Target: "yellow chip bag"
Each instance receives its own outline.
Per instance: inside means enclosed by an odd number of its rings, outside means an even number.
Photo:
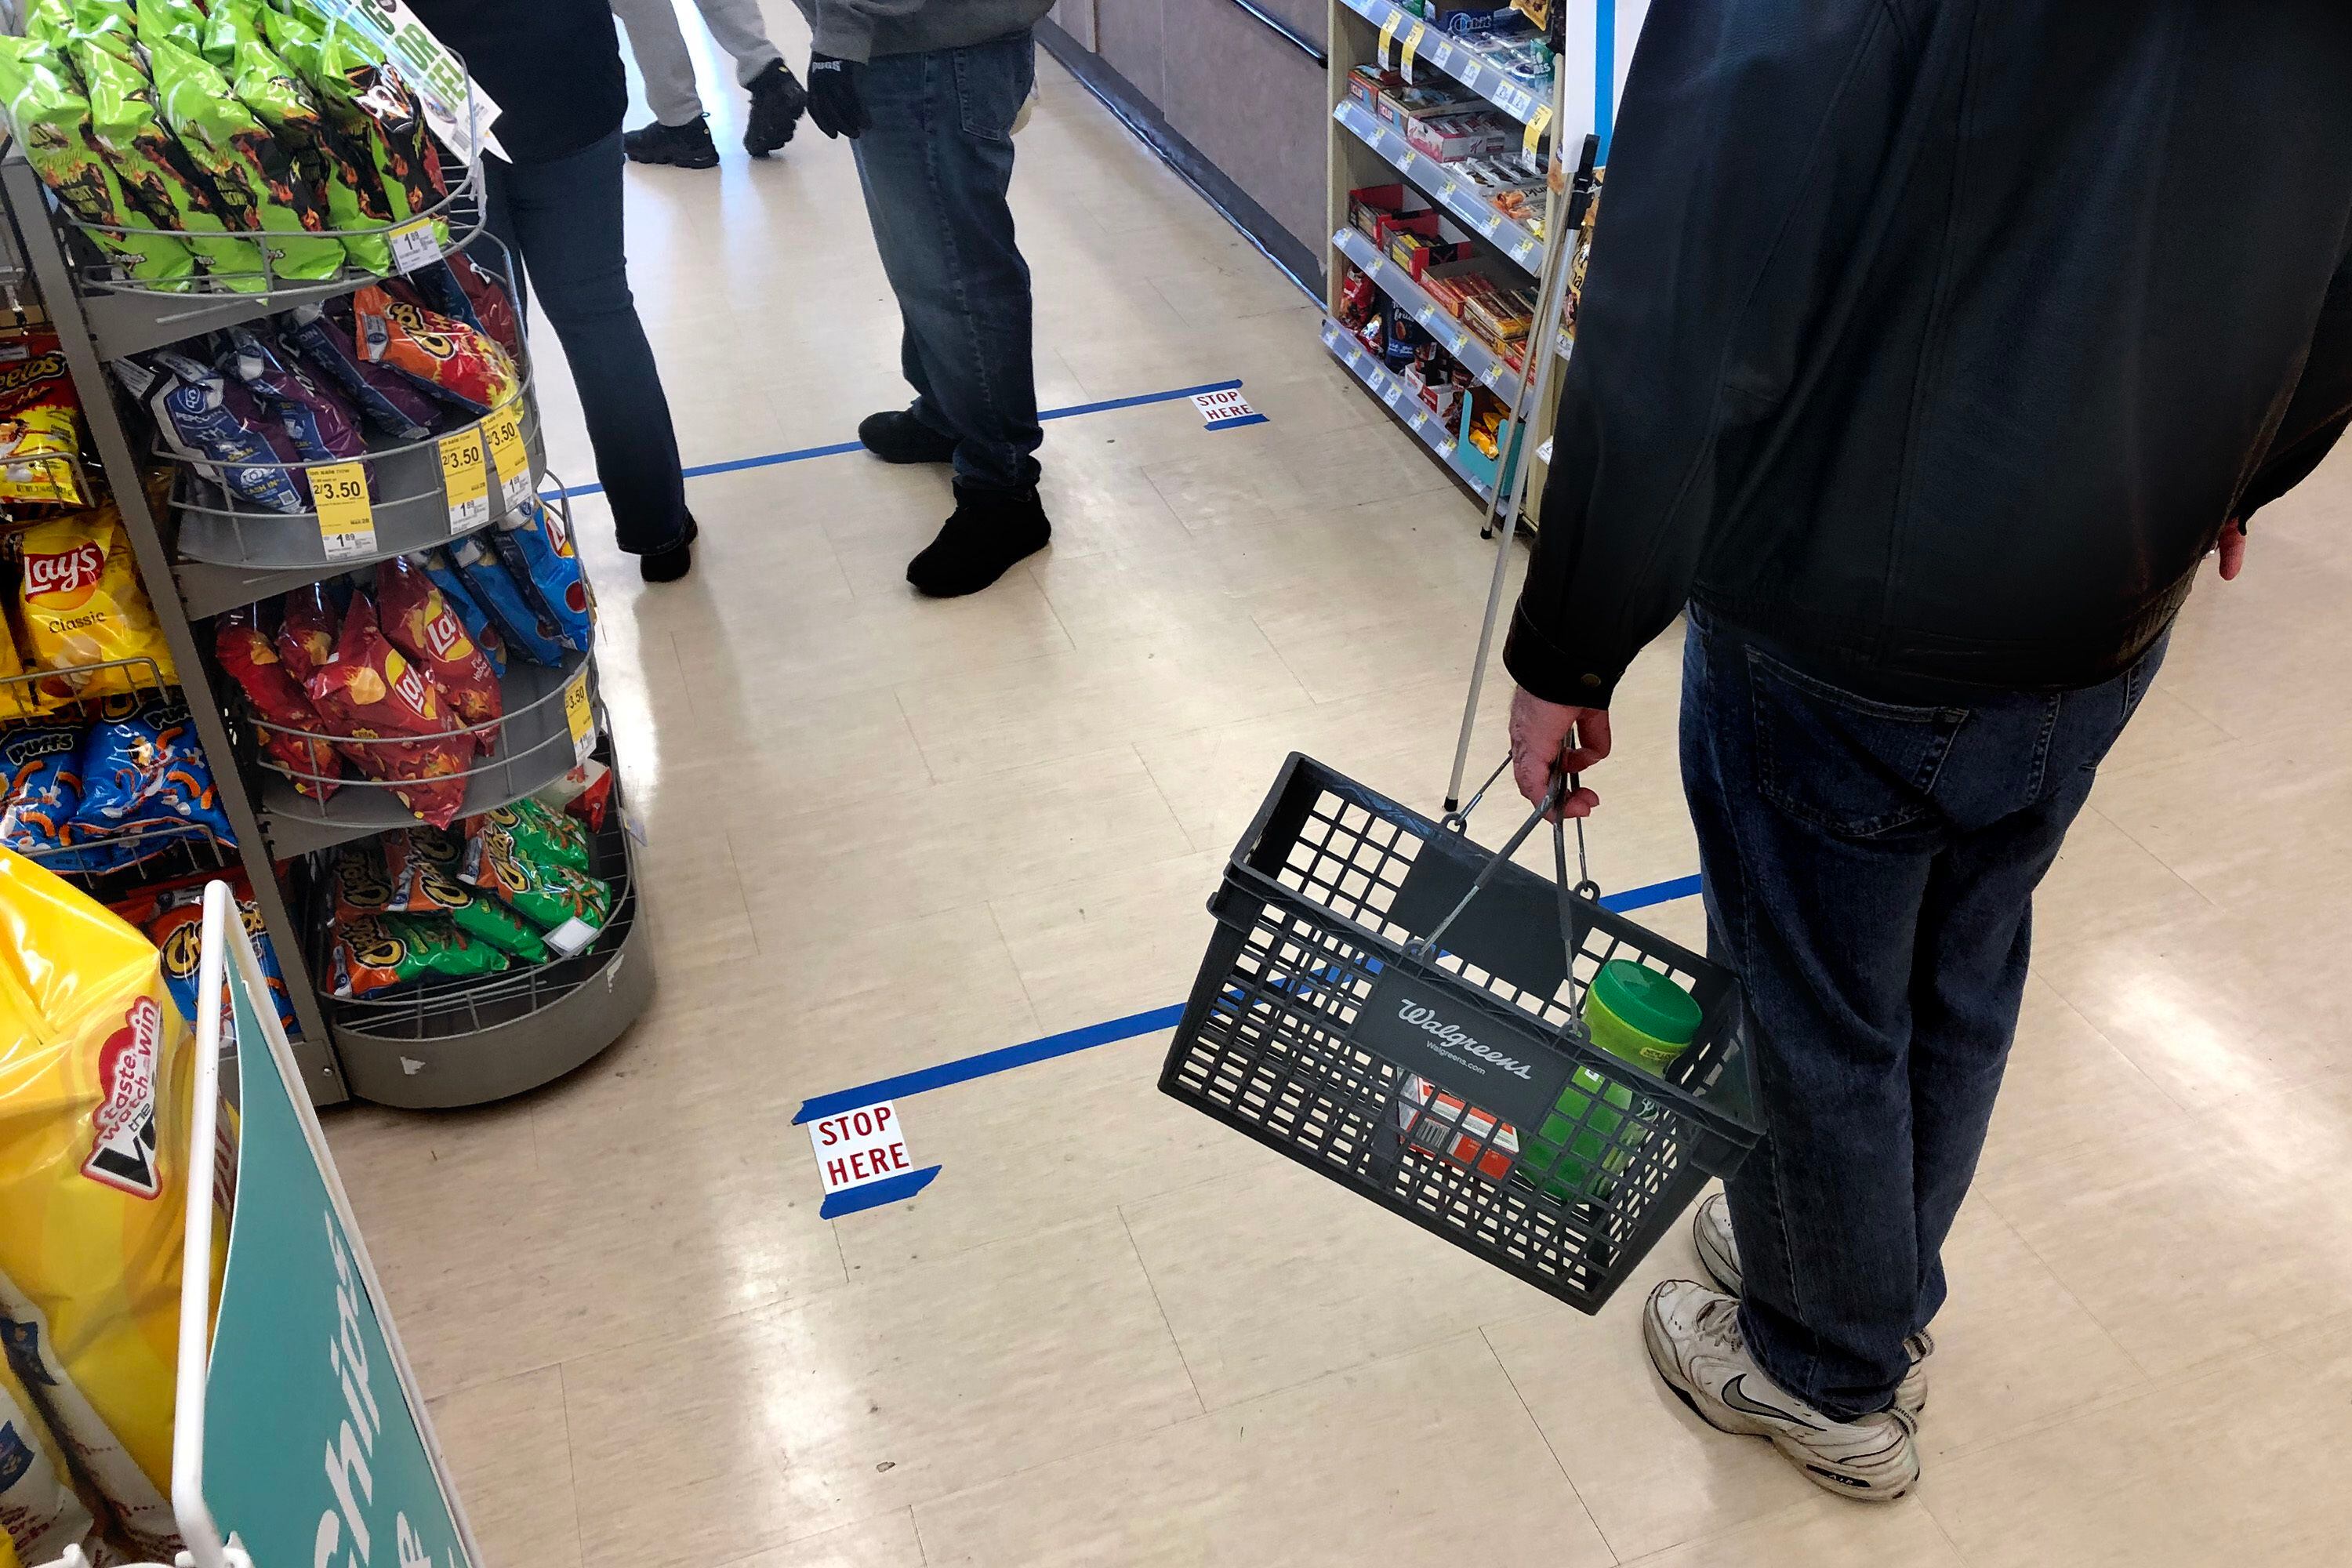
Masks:
[[[106,1505],[111,1533],[147,1560],[170,1563],[175,1531],[168,1504],[194,1055],[191,1035],[168,994],[153,945],[120,918],[36,863],[0,850],[0,1338],[11,1364]]]
[[[72,1488],[68,1469],[49,1433],[40,1409],[5,1357],[0,1357],[0,1568],[47,1564],[62,1557],[68,1545],[86,1545],[93,1524],[90,1514]]]
[[[0,619],[0,722],[36,716],[56,706],[54,702],[45,700],[32,683],[9,679],[26,674],[14,637],[4,619]]]
[[[56,332],[45,329],[0,336],[0,501],[86,508],[92,500],[80,462],[79,405]]]
[[[165,685],[178,682],[169,649],[142,583],[120,515],[111,504],[32,525],[18,537],[23,566],[20,602],[25,645],[20,652],[33,669],[60,672],[40,684],[45,698],[70,701],[152,689],[145,668],[131,665],[89,671],[81,667],[134,658],[151,658]]]

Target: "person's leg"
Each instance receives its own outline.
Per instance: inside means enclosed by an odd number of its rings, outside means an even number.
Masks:
[[[939,410],[935,395],[930,390],[930,378],[923,363],[919,345],[914,329],[902,320],[901,363],[903,376],[916,395],[908,410],[910,416],[928,429],[953,440],[957,438],[954,427]]]
[[[644,79],[648,104],[660,124],[677,128],[700,119],[705,110],[699,100],[690,51],[670,0],[611,0],[611,8],[625,27],[631,52]]]
[[[622,550],[645,556],[677,545],[688,528],[681,466],[671,416],[656,363],[628,287],[623,234],[623,163],[617,131],[580,153],[543,163],[505,165],[492,160],[492,201],[507,214],[514,244],[539,294],[541,313],[555,331],[569,363]]]
[[[781,52],[768,37],[758,0],[695,0],[696,6],[714,40],[735,60],[738,84],[749,88],[770,63],[781,59]]]
[[[954,464],[959,485],[976,489],[1026,492],[1037,482],[1036,449],[1042,441],[1034,384],[1031,277],[1018,248],[1007,195],[1013,161],[1011,126],[1029,91],[1034,68],[1034,40],[1024,34],[969,48],[883,57],[868,65],[865,91],[874,123],[856,142],[857,163],[878,250],[902,313],[908,339],[929,384],[919,386],[920,418],[960,437]]]

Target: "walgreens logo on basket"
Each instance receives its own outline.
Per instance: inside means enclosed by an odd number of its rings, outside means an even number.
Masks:
[[[1483,1044],[1454,1024],[1444,1021],[1433,1010],[1409,998],[1401,998],[1398,1019],[1426,1033],[1446,1047],[1475,1057],[1497,1069],[1525,1080],[1533,1079],[1531,1066]]]

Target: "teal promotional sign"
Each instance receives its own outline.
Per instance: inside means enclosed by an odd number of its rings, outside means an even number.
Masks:
[[[203,1493],[222,1536],[245,1549],[257,1568],[474,1568],[386,1338],[383,1303],[374,1300],[306,1126],[307,1105],[298,1114],[266,1029],[236,963],[224,964],[240,1049],[241,1131],[226,1271],[205,1386]]]

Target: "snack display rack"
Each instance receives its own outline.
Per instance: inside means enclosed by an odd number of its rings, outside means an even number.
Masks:
[[[348,777],[327,803],[298,794],[284,773],[255,759],[261,721],[247,719],[211,652],[208,616],[499,524],[544,481],[544,447],[526,356],[515,397],[474,426],[398,445],[371,438],[372,526],[361,534],[309,512],[265,513],[202,481],[191,466],[152,443],[132,355],[356,289],[375,279],[355,270],[331,280],[201,279],[179,293],[138,286],[93,260],[88,226],[61,212],[18,145],[0,155],[0,187],[26,268],[60,342],[86,417],[93,468],[101,465],[175,666],[262,921],[286,975],[300,1032],[292,1046],[312,1101],[325,1105],[355,1095],[399,1108],[461,1106],[518,1093],[564,1074],[601,1051],[644,1010],[655,980],[649,944],[637,939],[633,866],[617,789],[598,843],[598,870],[612,881],[614,914],[585,951],[528,969],[404,985],[394,999],[352,1002],[330,995],[318,960],[324,921],[302,918],[325,883],[316,852],[416,821],[383,783]],[[613,744],[595,693],[593,650],[570,654],[559,668],[515,661],[500,683],[504,709],[496,756],[465,773],[467,814],[514,802],[554,784],[592,756],[610,766]],[[450,443],[468,438],[527,453],[528,480],[493,459],[486,495],[456,523],[444,477]],[[484,243],[477,158],[434,216],[447,226],[447,253]],[[143,478],[163,464],[174,468],[167,514],[156,512]],[[477,261],[483,270],[505,279],[505,265]]]

